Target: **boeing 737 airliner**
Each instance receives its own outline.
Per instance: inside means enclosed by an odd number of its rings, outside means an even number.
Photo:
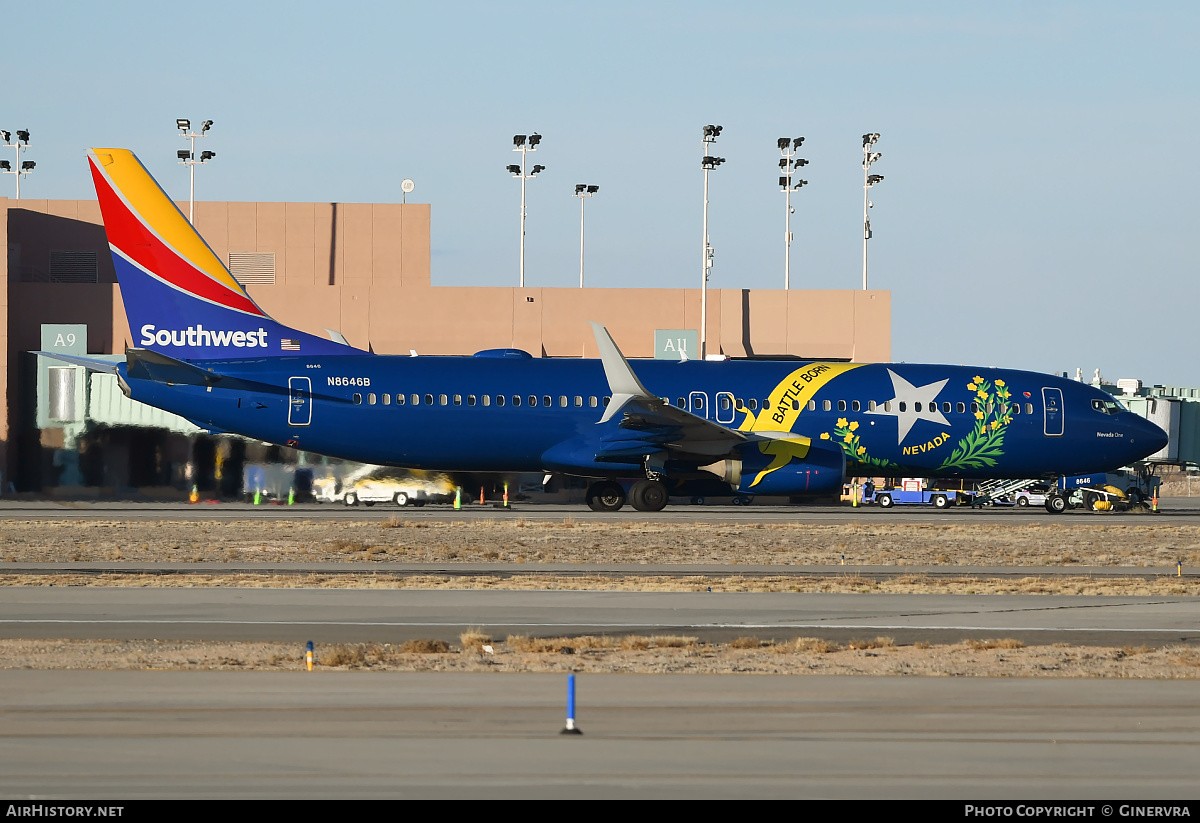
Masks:
[[[185,417],[211,432],[227,432],[355,461],[443,471],[554,472],[589,478],[588,503],[597,510],[619,510],[627,501],[643,512],[663,509],[669,494],[705,480],[722,482],[739,495],[821,495],[838,492],[848,475],[918,476],[940,478],[1039,478],[1110,470],[1150,455],[1166,445],[1166,433],[1094,387],[1052,376],[1022,371],[937,365],[775,361],[627,361],[602,325],[593,324],[600,360],[541,359],[511,348],[483,351],[472,357],[382,356],[284,326],[263,313],[130,150],[102,148],[89,151],[89,161],[135,345],[123,364],[51,355],[96,370],[113,372],[128,397]]]

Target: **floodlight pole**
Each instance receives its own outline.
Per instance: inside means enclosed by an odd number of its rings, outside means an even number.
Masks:
[[[868,211],[871,206],[869,198],[869,189],[878,182],[883,180],[883,176],[870,174],[871,165],[881,158],[881,153],[871,151],[881,136],[877,133],[863,134],[864,162],[863,160],[864,176],[863,235],[863,290],[867,290],[868,286],[867,268],[868,260],[868,241],[872,235]]]
[[[26,140],[23,145],[20,136],[15,144],[8,144],[10,132],[3,132],[5,139],[5,145],[14,149],[16,154],[16,159],[14,168],[10,170],[8,169],[2,170],[6,173],[14,174],[16,178],[16,200],[20,201],[20,184],[22,176],[31,173],[32,169],[23,169],[22,165],[21,156],[22,151],[30,146]],[[18,133],[22,135],[28,136],[28,130]]]
[[[526,135],[514,135],[514,150],[522,153],[521,161],[520,174],[513,174],[521,179],[520,247],[519,270],[519,286],[524,289],[525,281],[525,230],[526,208],[526,180],[531,178],[542,169],[535,167],[534,173],[526,174],[526,152],[536,151],[541,138],[535,131],[528,139]]]
[[[790,204],[790,194],[793,189],[792,175],[796,168],[808,164],[805,160],[795,161],[799,146],[803,144],[804,137],[790,139],[786,138],[779,138],[777,145],[781,152],[782,158],[780,180],[781,188],[785,194],[785,280],[784,287],[787,291],[790,287],[790,246],[793,238],[790,229],[790,215],[792,211]],[[795,185],[796,189],[806,185],[807,181],[801,180]]]
[[[709,171],[715,167],[714,161],[710,161],[709,148],[721,131],[721,126],[704,126],[702,139],[704,151],[702,166],[704,178],[703,201],[702,238],[701,312],[699,340],[700,356],[702,360],[706,358],[707,282],[710,269],[713,263],[713,251],[709,242],[708,223],[709,181]]]
[[[585,199],[594,195],[598,189],[598,186],[591,186],[584,184],[577,184],[574,195],[580,199],[581,209],[581,230],[580,253],[580,289],[584,288],[584,233],[585,221],[584,209]]]
[[[185,159],[180,158],[180,163],[189,166],[190,181],[189,194],[189,222],[194,224],[194,197],[195,165],[207,163],[208,156],[197,161],[195,153],[195,138],[205,136],[213,121],[204,121],[201,133],[196,133],[190,126],[190,121],[177,120],[177,125],[187,121],[188,126],[179,126],[182,132],[180,136],[190,141],[189,157]]]

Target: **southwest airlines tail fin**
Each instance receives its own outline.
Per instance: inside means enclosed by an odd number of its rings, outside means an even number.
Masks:
[[[89,151],[89,161],[135,347],[157,351],[179,359],[230,359],[290,355],[365,355],[369,352],[281,325],[261,310],[130,150],[99,148]]]

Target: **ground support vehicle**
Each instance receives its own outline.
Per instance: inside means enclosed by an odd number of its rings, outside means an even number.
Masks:
[[[960,493],[954,490],[893,488],[874,491],[869,494],[864,494],[862,500],[863,504],[875,503],[885,509],[890,508],[895,505],[930,505],[936,508],[945,508],[957,504]]]
[[[1045,506],[1051,513],[1059,513],[1069,508],[1084,507],[1094,511],[1122,510],[1144,505],[1157,493],[1161,480],[1145,467],[1135,469],[1061,477],[1057,480],[1051,493],[1046,499]]]

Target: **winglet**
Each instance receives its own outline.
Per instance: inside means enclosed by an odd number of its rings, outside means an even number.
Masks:
[[[611,400],[599,423],[605,423],[632,399],[643,399],[653,406],[661,401],[650,393],[641,383],[605,327],[599,323],[589,321],[592,327],[611,394]]]

